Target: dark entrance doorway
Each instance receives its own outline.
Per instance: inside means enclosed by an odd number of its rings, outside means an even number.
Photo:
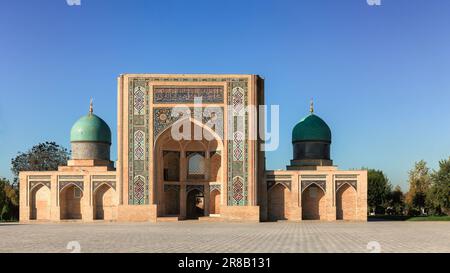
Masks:
[[[196,189],[194,189],[189,192],[186,199],[187,203],[186,210],[186,215],[187,219],[198,219],[198,217],[204,216],[204,196],[202,192]]]

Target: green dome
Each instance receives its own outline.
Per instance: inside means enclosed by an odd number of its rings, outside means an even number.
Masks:
[[[90,142],[102,142],[111,143],[111,131],[109,127],[106,122],[95,114],[91,113],[87,115],[80,118],[73,126],[71,130],[70,141],[73,142],[81,141]]]
[[[292,134],[292,142],[303,141],[320,141],[331,142],[331,131],[328,125],[319,117],[312,113],[306,117],[299,122],[294,128]]]

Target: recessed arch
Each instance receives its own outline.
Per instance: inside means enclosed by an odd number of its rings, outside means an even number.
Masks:
[[[197,219],[202,216],[204,216],[204,193],[200,190],[198,188],[194,188],[192,189],[187,191],[186,204],[186,217],[189,219]]]
[[[172,124],[160,132],[155,136],[155,145],[156,147],[156,143],[160,138],[162,136],[169,130],[171,130],[172,126],[176,125],[179,123],[186,122],[186,120],[188,120],[193,124],[198,126],[205,130],[213,136],[213,139],[217,140],[219,144],[220,149],[218,150],[222,150],[223,145],[223,141],[221,137],[213,130],[212,129],[196,119],[189,117],[185,118],[183,118],[176,121]],[[193,132],[191,129],[191,134],[192,136]],[[207,140],[209,141],[213,140],[211,139],[212,140]]]
[[[216,152],[212,152],[212,156],[210,156],[209,161],[209,173],[210,175],[209,180],[213,182],[220,182],[222,177],[222,155]]]
[[[278,182],[268,189],[268,217],[270,221],[287,220],[288,208],[291,201],[289,188],[285,185]]]
[[[93,201],[94,215],[94,219],[99,220],[114,220],[114,210],[116,205],[115,196],[115,190],[112,186],[105,182],[102,182],[93,192]]]
[[[171,205],[167,204],[171,200],[176,199],[174,192],[168,192],[165,190],[166,186],[175,182],[186,181],[193,183],[205,189],[208,183],[214,182],[220,184],[226,168],[226,159],[222,156],[223,146],[222,138],[208,126],[197,120],[192,118],[182,118],[168,126],[156,134],[154,144],[154,149],[153,154],[155,159],[153,164],[155,184],[153,184],[155,193],[154,198],[159,205],[157,215],[162,216],[174,215],[175,208],[172,209]],[[165,159],[164,155],[171,152],[179,152],[179,180],[167,179],[165,163]],[[183,126],[191,125],[191,140],[185,140],[175,141],[171,131],[174,126],[180,126],[180,122],[184,122]],[[185,218],[188,211],[183,209],[188,204],[184,202],[193,189],[191,186],[186,188],[185,196],[181,196],[181,192],[177,193],[180,205],[180,217]],[[206,193],[202,191],[203,201],[208,201],[208,204],[202,204],[204,211],[210,209],[210,191]],[[202,139],[194,139],[194,131],[202,129]],[[168,145],[169,142],[176,142],[176,145]],[[177,128],[182,133],[185,128]],[[194,170],[194,166],[199,167]],[[214,175],[210,175],[214,172]]]
[[[61,188],[59,195],[60,219],[82,219],[82,206],[81,206],[84,195],[83,190],[79,186],[74,183],[69,183]]]
[[[312,183],[306,187],[302,192],[301,198],[302,208],[302,220],[326,220],[326,202],[325,191],[321,186],[316,183]]]
[[[50,220],[50,200],[51,192],[49,187],[43,183],[38,183],[30,189],[30,220]]]
[[[221,200],[221,193],[219,189],[215,189],[210,192],[210,214],[220,214]]]
[[[336,220],[357,220],[357,194],[356,190],[353,186],[348,183],[343,183],[336,191]]]

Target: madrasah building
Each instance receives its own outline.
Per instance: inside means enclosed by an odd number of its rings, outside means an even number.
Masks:
[[[259,106],[264,104],[264,80],[257,75],[239,75],[135,74],[123,74],[118,77],[117,132],[117,162],[110,161],[111,131],[107,123],[94,113],[92,105],[88,114],[80,118],[73,126],[70,133],[71,157],[66,166],[61,166],[55,171],[20,172],[20,222],[77,220],[83,222],[98,220],[115,221],[175,221],[187,219],[198,219],[202,221],[233,221],[320,220],[327,221],[344,220],[367,221],[367,172],[363,170],[339,171],[330,158],[331,131],[328,125],[311,109],[309,114],[294,126],[292,133],[293,156],[286,170],[265,170],[265,154],[261,147],[264,141],[251,136],[261,125],[258,112],[241,110],[249,106]],[[195,115],[194,106],[199,106],[199,99],[203,115]],[[173,134],[180,129],[184,139]],[[199,136],[194,133],[199,131],[204,132]]]

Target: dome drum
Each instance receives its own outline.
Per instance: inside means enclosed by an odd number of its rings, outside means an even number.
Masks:
[[[102,142],[72,142],[71,145],[72,155],[72,159],[77,160],[105,160],[110,161],[110,144]]]
[[[316,142],[302,141],[293,143],[293,153],[294,151],[293,158],[294,160],[307,159],[317,159],[330,160],[330,143],[324,142]]]

